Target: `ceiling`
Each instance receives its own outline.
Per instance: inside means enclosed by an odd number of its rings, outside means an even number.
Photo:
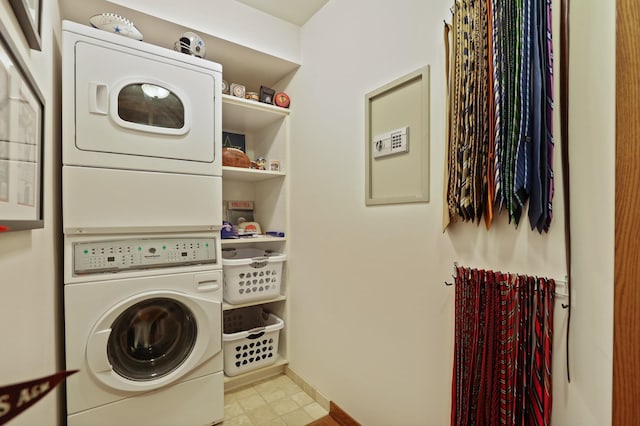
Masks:
[[[301,27],[312,16],[326,4],[329,0],[236,0],[239,2],[294,24]]]

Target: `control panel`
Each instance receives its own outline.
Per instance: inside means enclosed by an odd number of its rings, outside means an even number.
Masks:
[[[158,238],[148,239],[138,238],[76,243],[73,247],[73,265],[75,274],[81,274],[107,272],[198,264],[208,264],[217,262],[216,247],[216,239],[212,237],[199,237],[195,238]]]
[[[408,152],[408,139],[409,127],[404,127],[392,131],[374,136],[372,142],[372,149],[373,157],[377,158],[401,153]]]

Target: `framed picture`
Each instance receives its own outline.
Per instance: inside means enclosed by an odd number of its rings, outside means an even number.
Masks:
[[[42,0],[9,0],[9,2],[28,42],[31,49],[37,50],[41,50],[40,41],[40,21]]]
[[[4,27],[0,30],[0,232],[39,228],[44,227],[43,212],[43,159],[44,99],[27,67],[18,54]]]
[[[274,100],[275,90],[272,89],[261,85],[260,90],[259,97],[259,101],[265,103],[269,104],[273,104]]]
[[[240,150],[246,154],[245,136],[244,134],[240,134],[228,132],[223,131],[223,147],[231,148],[235,148]]]

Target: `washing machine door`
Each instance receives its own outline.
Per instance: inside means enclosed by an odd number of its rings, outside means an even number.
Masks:
[[[108,311],[97,323],[90,334],[87,344],[87,362],[91,371],[98,380],[114,389],[130,391],[147,391],[164,386],[175,381],[212,356],[221,351],[221,303],[178,292],[168,291],[148,291],[123,301]]]

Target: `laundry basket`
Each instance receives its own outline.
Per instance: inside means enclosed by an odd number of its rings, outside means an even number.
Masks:
[[[262,300],[279,296],[281,287],[283,263],[286,259],[286,255],[268,250],[264,250],[251,247],[245,248],[224,248],[222,259],[224,283],[223,297],[229,304],[238,304]]]
[[[273,314],[264,311],[260,306],[224,311],[223,343],[224,359],[224,373],[228,376],[233,376],[272,364],[276,361],[278,352],[279,334],[284,325],[284,321]]]

